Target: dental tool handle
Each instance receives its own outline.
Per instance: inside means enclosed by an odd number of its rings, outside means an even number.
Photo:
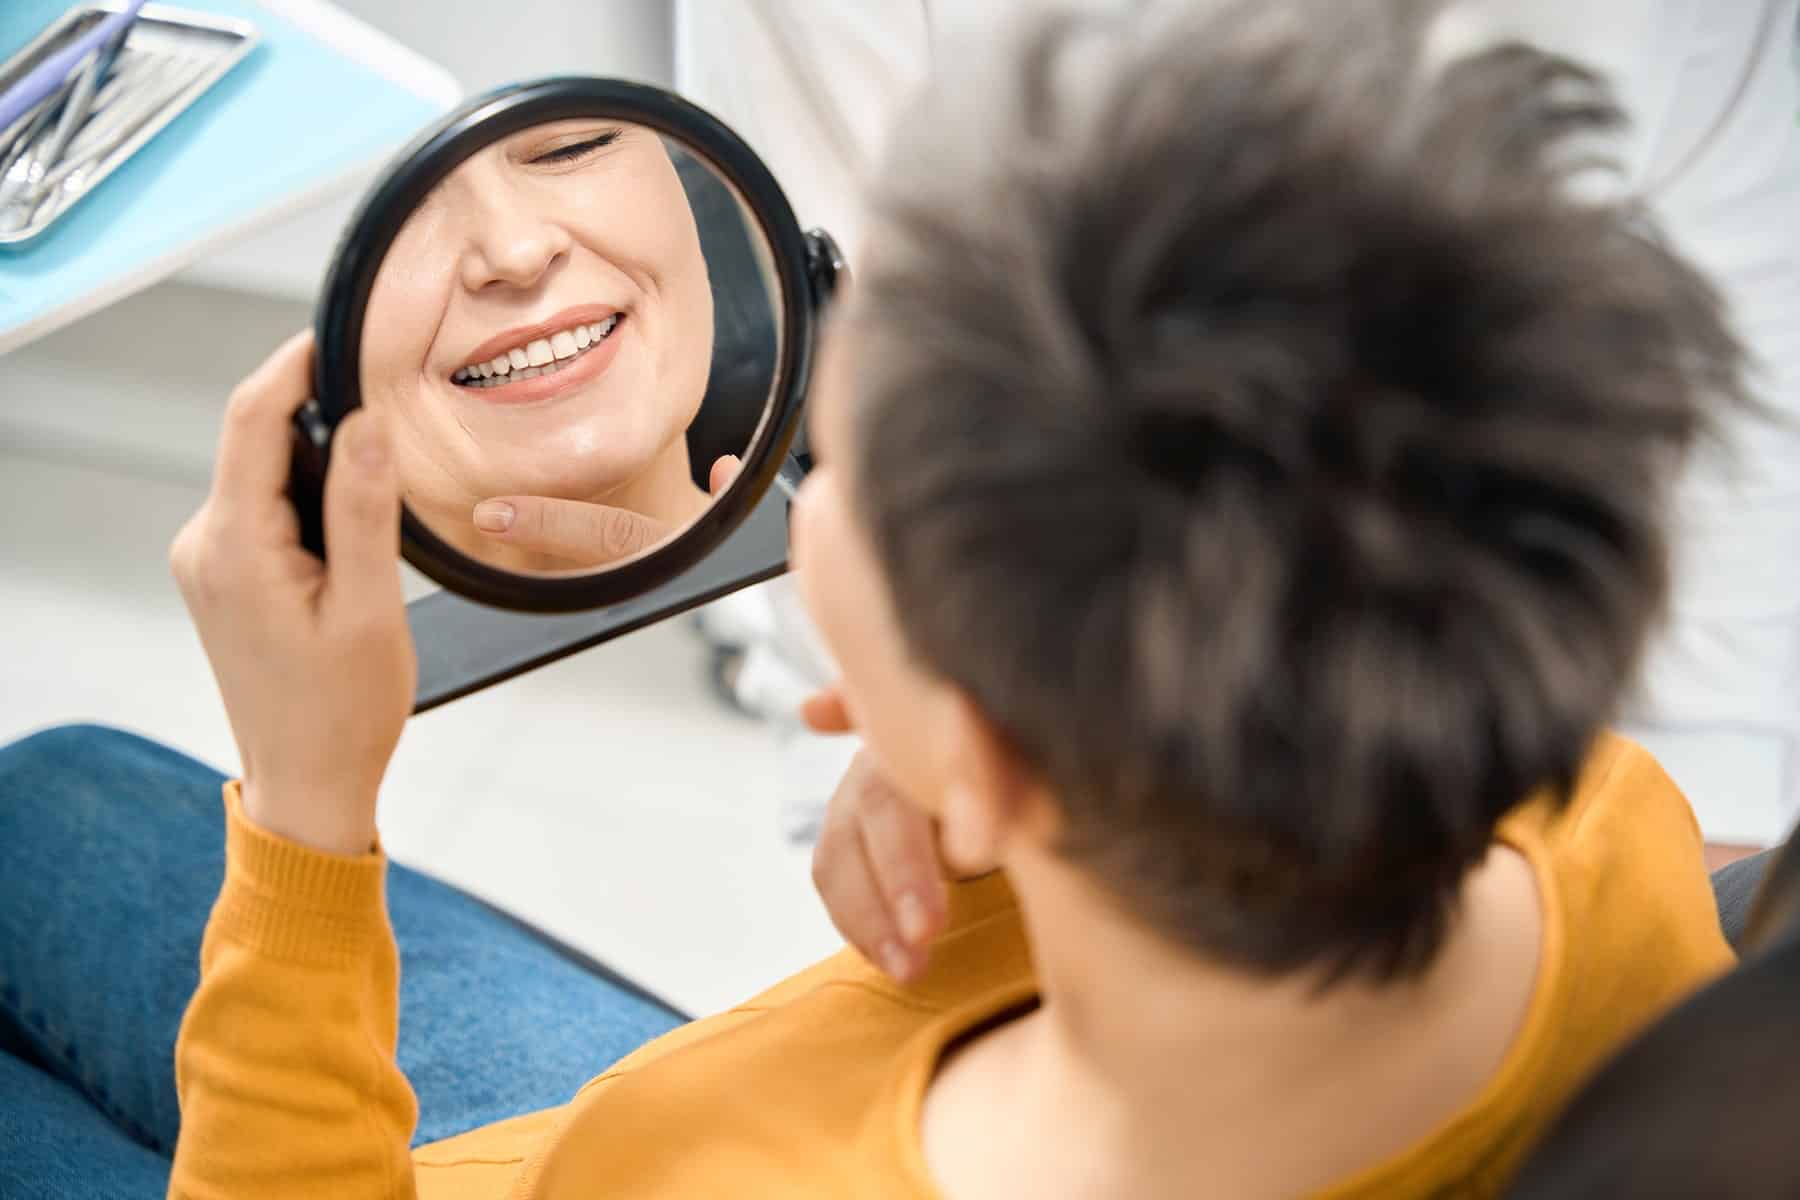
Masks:
[[[13,193],[21,191],[30,184],[30,158],[35,141],[57,114],[73,85],[64,85],[43,102],[26,120],[23,130],[9,141],[0,155],[0,202],[7,202]],[[15,169],[22,161],[23,165],[14,179]]]
[[[87,33],[77,38],[64,48],[52,54],[0,96],[0,130],[8,127],[67,82],[72,72],[89,54],[129,27],[135,20],[145,0],[129,0],[123,10],[107,17]]]
[[[109,39],[94,50],[79,70],[79,78],[64,105],[53,135],[45,148],[40,151],[41,170],[33,174],[46,174],[58,166],[73,137],[89,121],[99,91],[111,71],[129,31],[129,25],[122,25]],[[46,190],[40,182],[39,192]]]
[[[288,495],[298,518],[301,545],[321,560],[326,557],[323,524],[323,487],[328,460],[331,432],[315,399],[309,398],[294,417],[293,448],[288,487]]]
[[[87,119],[97,87],[97,75],[103,68],[103,53],[97,50],[80,70],[50,133],[32,153],[34,164],[30,171],[33,198],[45,191],[44,178],[57,166],[75,133]]]

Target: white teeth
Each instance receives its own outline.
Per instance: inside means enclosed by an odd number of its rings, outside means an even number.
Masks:
[[[453,382],[471,387],[499,386],[509,381],[534,378],[541,374],[555,373],[577,356],[596,345],[612,333],[621,318],[621,314],[615,314],[603,321],[573,327],[510,350],[488,361],[457,369],[451,376]]]

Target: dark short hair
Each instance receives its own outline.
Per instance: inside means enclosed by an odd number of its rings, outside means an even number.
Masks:
[[[1513,44],[1425,71],[1423,6],[1384,0],[1238,0],[1168,28],[1135,16],[1052,20],[1023,39],[1007,67],[944,73],[895,135],[873,191],[876,221],[845,321],[851,328],[855,502],[878,550],[911,652],[966,692],[1046,779],[1066,814],[1063,851],[1152,927],[1208,955],[1258,970],[1405,975],[1433,958],[1466,871],[1484,856],[1498,818],[1538,786],[1566,787],[1630,678],[1666,592],[1665,513],[1673,472],[1722,397],[1741,397],[1741,356],[1709,284],[1652,236],[1631,208],[1572,195],[1579,136],[1607,132],[1622,120],[1596,76],[1571,62]],[[984,77],[1002,84],[985,98],[952,83]]]

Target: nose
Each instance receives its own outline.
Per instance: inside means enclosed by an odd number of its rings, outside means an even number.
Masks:
[[[488,180],[472,180],[464,195],[471,201],[467,213],[467,241],[460,265],[463,286],[473,293],[493,285],[527,289],[536,286],[556,264],[567,256],[571,243],[570,233],[559,224],[533,211],[526,198],[517,194],[497,178]]]

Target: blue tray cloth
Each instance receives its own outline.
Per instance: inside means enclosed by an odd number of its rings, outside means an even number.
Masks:
[[[250,0],[180,0],[172,6],[247,19],[259,28],[262,41],[242,62],[40,237],[13,250],[0,250],[0,349],[37,335],[183,267],[215,243],[221,231],[238,227],[391,152],[440,112],[443,107],[345,56]],[[64,0],[0,0],[0,62],[13,55],[71,6]]]

